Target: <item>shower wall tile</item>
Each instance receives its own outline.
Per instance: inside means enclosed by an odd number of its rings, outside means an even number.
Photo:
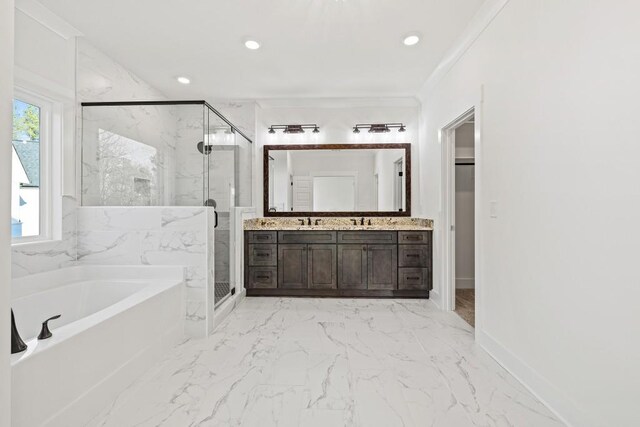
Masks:
[[[141,260],[140,253],[140,242],[139,233],[135,232],[107,231],[78,231],[78,255],[77,259],[78,263],[83,264],[122,265],[139,265]]]
[[[158,229],[160,223],[161,213],[158,209],[150,209],[135,207],[113,207],[109,208],[95,207],[84,207],[78,210],[78,231],[137,231],[154,230]]]
[[[187,231],[202,228],[206,220],[206,212],[205,208],[194,208],[190,209],[180,208],[164,208],[160,211],[161,217],[161,226],[163,230]]]
[[[192,231],[169,231],[141,233],[141,259],[143,264],[152,265],[183,265],[188,266],[200,264],[206,260],[206,235],[203,230]]]
[[[204,337],[213,325],[213,294],[215,261],[213,228],[214,222],[214,210],[210,208],[196,207],[83,207],[78,209],[78,263],[89,264],[180,265],[185,267],[186,305],[185,313],[186,323],[185,331],[191,336]]]
[[[77,254],[76,243],[76,214],[77,202],[75,198],[64,196],[62,200],[61,234],[59,239],[56,240],[15,245],[12,246],[12,277],[16,278],[31,274],[40,273],[57,269],[71,265],[75,262]]]

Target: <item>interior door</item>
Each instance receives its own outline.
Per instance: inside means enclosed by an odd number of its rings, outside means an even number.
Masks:
[[[293,176],[292,181],[292,211],[299,212],[309,212],[313,210],[312,206],[313,194],[313,178],[308,176]]]

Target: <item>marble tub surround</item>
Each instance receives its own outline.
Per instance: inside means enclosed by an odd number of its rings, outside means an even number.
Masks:
[[[62,197],[62,215],[61,234],[59,239],[21,244],[12,245],[12,277],[17,278],[58,269],[69,266],[74,264],[76,260],[76,224],[77,202],[75,198],[66,196]]]
[[[473,329],[454,313],[442,312],[428,300],[375,300],[276,298],[248,298],[205,340],[194,340],[178,346],[123,393],[87,425],[94,426],[184,426],[349,426],[384,427],[405,426],[559,426],[564,425],[516,380],[474,343]]]
[[[175,265],[185,267],[186,296],[185,331],[191,337],[204,337],[213,329],[214,285],[214,251],[215,241],[213,209],[201,207],[82,207],[77,210],[77,263],[84,265]]]
[[[311,217],[311,226],[307,225],[307,217],[281,217],[279,218],[255,218],[244,221],[244,229],[248,231],[271,230],[343,230],[347,231],[362,230],[420,230],[424,231],[433,230],[433,220],[420,218],[390,217],[365,217],[365,225],[360,225],[361,217]],[[305,219],[305,225],[301,225],[300,219]],[[357,225],[354,225],[352,219],[357,219]],[[314,224],[318,221],[318,225]],[[368,225],[370,220],[371,225]]]

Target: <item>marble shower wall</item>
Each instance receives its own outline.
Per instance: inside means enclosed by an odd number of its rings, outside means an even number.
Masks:
[[[77,238],[77,260],[78,264],[133,265],[179,265],[185,267],[186,287],[186,334],[195,337],[204,337],[210,332],[213,325],[214,224],[213,209],[200,207],[82,207],[78,209],[77,220],[78,227]]]
[[[14,245],[12,247],[12,277],[15,278],[38,273],[49,271],[72,265],[76,259],[76,213],[77,203],[74,197],[62,197],[62,216],[61,235],[59,240],[55,240],[43,242]]]

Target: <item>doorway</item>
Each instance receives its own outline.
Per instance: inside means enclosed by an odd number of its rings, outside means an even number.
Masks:
[[[443,191],[445,211],[445,233],[443,237],[444,254],[445,254],[443,297],[445,309],[454,311],[472,327],[476,326],[477,311],[476,294],[476,255],[477,242],[475,225],[476,221],[476,173],[476,116],[473,109],[467,112],[443,129]]]

